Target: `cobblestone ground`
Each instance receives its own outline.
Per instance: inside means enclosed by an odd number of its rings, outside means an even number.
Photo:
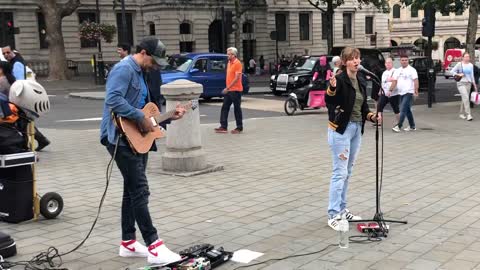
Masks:
[[[159,170],[164,141],[160,141],[161,152],[151,154],[148,172],[151,192],[150,209],[160,235],[171,249],[179,250],[197,243],[210,243],[232,251],[243,248],[266,253],[256,261],[319,250],[337,241],[337,234],[327,227],[326,220],[329,180],[331,172],[331,158],[327,143],[326,114],[322,112],[286,117],[248,120],[245,124],[245,133],[240,135],[214,134],[212,125],[202,125],[203,142],[210,163],[225,166],[223,171],[187,178],[159,175]],[[474,108],[474,122],[461,121],[458,117],[458,104],[440,104],[431,109],[415,107],[418,132],[395,134],[387,124],[384,135],[384,172],[382,194],[382,210],[388,218],[409,220],[407,225],[390,224],[390,236],[379,243],[350,244],[348,250],[331,247],[321,253],[255,266],[248,269],[456,269],[480,269],[480,190],[479,177],[480,143],[479,110]],[[45,130],[45,134],[54,142],[40,156],[38,167],[38,185],[40,193],[55,191],[60,193],[66,202],[63,214],[55,220],[30,221],[19,224],[0,223],[0,230],[11,234],[17,241],[19,254],[12,260],[25,260],[53,245],[63,252],[75,246],[87,233],[95,216],[100,198],[105,186],[105,170],[108,160],[107,151],[98,143],[98,130]],[[146,259],[122,259],[117,255],[120,238],[120,204],[122,191],[121,178],[115,167],[100,221],[84,247],[64,258],[64,266],[73,269],[135,269],[146,264]],[[363,143],[350,187],[348,208],[366,218],[372,217],[375,211],[375,129],[367,125]],[[233,269],[241,264],[231,262],[218,269]],[[392,118],[390,114],[385,121],[390,124]]]

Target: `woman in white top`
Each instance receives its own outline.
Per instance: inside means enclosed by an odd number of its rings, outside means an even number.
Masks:
[[[455,66],[452,71],[453,76],[460,76],[461,80],[457,82],[457,86],[458,90],[461,95],[462,100],[460,108],[460,118],[470,121],[474,119],[471,115],[469,95],[472,84],[473,84],[475,91],[478,92],[477,86],[475,82],[474,75],[474,68],[472,63],[470,63],[470,56],[468,52],[465,52],[463,55],[462,61]]]

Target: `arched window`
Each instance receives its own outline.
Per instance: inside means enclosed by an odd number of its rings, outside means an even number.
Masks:
[[[180,34],[190,34],[192,33],[191,28],[191,24],[187,22],[184,22],[180,24]]]
[[[249,21],[247,21],[243,23],[243,33],[253,33],[254,31],[253,26],[253,22]]]
[[[400,18],[400,7],[401,9],[400,5],[396,4],[393,7],[393,16],[394,20],[396,18]]]

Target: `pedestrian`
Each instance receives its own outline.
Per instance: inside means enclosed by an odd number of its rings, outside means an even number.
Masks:
[[[333,74],[336,75],[339,70],[341,71],[342,61],[341,63],[341,58],[339,56],[335,56],[332,58],[332,62],[334,66],[333,70]]]
[[[329,121],[328,136],[328,142],[332,153],[333,167],[329,193],[328,216],[328,225],[336,231],[339,231],[339,220],[343,218],[350,220],[361,220],[360,216],[355,215],[347,209],[347,196],[348,186],[351,178],[353,165],[355,163],[361,144],[361,137],[364,131],[364,125],[366,120],[373,122],[377,122],[377,116],[369,110],[367,102],[366,86],[365,81],[361,80],[358,73],[358,67],[360,63],[360,51],[356,48],[347,47],[342,50],[341,59],[345,66],[345,71],[331,78],[330,83],[325,100],[327,104]]]
[[[252,56],[249,61],[249,72],[250,74],[254,74],[255,73],[256,63],[254,58]]]
[[[131,48],[130,44],[124,43],[119,43],[117,46],[117,52],[120,58],[120,59],[124,59],[127,56],[131,54]]]
[[[9,91],[11,86],[15,81],[15,77],[12,75],[11,70],[11,66],[8,62],[2,61],[0,61],[0,119],[6,117],[7,117],[12,114],[9,103]]]
[[[12,68],[12,73],[16,80],[27,80],[27,70],[24,59],[18,52],[16,53],[12,50],[10,46],[6,46],[2,48],[2,53],[7,61],[11,64]],[[39,129],[35,125],[35,133],[34,137],[37,142],[37,146],[36,151],[40,151],[50,144],[50,141],[41,133]]]
[[[405,117],[407,117],[409,123],[409,127],[405,128],[404,131],[415,131],[416,129],[414,118],[411,108],[412,108],[414,97],[418,97],[418,92],[419,86],[417,70],[409,65],[409,60],[407,55],[402,55],[400,59],[401,67],[396,70],[398,71],[397,86],[398,93],[400,96],[400,114],[398,123],[392,129],[393,131],[398,133],[402,128]]]
[[[119,255],[123,257],[147,257],[148,263],[159,264],[170,263],[182,259],[179,255],[168,249],[163,241],[159,238],[151,218],[148,205],[149,189],[146,172],[148,153],[144,154],[134,153],[124,138],[120,136],[112,118],[112,114],[135,120],[143,133],[153,131],[154,127],[150,119],[146,119],[141,109],[150,99],[146,83],[144,79],[144,72],[159,64],[161,59],[165,54],[165,47],[159,39],[149,37],[142,40],[136,48],[136,53],[127,57],[116,65],[111,72],[110,77],[106,85],[106,94],[100,134],[101,142],[114,158],[123,177],[123,195],[121,213],[121,221],[122,239],[119,251]],[[136,222],[145,242],[146,247],[136,240],[135,223]],[[186,111],[178,105],[173,120],[181,118]],[[156,146],[153,142],[151,150],[155,152]]]
[[[228,116],[230,108],[233,102],[234,107],[234,111],[236,122],[236,128],[231,131],[232,134],[238,134],[243,132],[243,120],[241,106],[241,98],[243,89],[242,80],[242,65],[237,57],[238,53],[237,48],[231,47],[227,49],[228,60],[226,80],[226,87],[222,92],[224,95],[223,104],[221,110],[220,123],[220,127],[215,128],[215,132],[220,133],[228,133]]]
[[[261,55],[260,54],[259,61],[260,68],[262,72],[262,74],[265,68],[265,62],[264,57],[265,56]]]
[[[400,108],[399,110],[400,98],[397,88],[398,73],[393,66],[393,61],[391,57],[385,58],[385,65],[386,69],[382,75],[381,82],[382,88],[384,93],[379,92],[379,103],[377,107],[377,113],[383,117],[383,111],[385,107],[389,102],[395,115],[394,126],[399,122],[399,118]]]
[[[460,118],[469,121],[474,120],[471,114],[470,101],[470,90],[472,85],[476,92],[478,92],[477,84],[476,84],[474,76],[474,69],[473,65],[470,61],[470,56],[468,52],[465,52],[462,57],[462,61],[456,64],[452,71],[452,76],[461,78],[457,83],[457,87],[462,99],[460,106]]]

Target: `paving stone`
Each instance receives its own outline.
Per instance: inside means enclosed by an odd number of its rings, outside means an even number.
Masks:
[[[423,259],[418,259],[414,261],[406,266],[407,269],[418,270],[428,270],[432,269],[434,270],[438,268],[441,264],[440,262],[427,260]]]

